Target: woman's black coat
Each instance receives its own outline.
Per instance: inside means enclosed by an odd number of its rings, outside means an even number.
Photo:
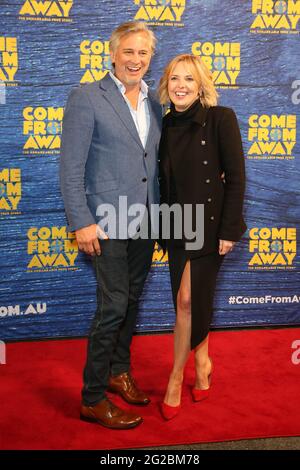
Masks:
[[[180,204],[204,204],[204,243],[203,248],[199,250],[189,251],[189,258],[195,258],[218,250],[219,239],[234,241],[238,241],[246,229],[242,213],[245,184],[245,168],[243,151],[240,132],[235,113],[232,109],[220,106],[205,108],[199,105],[187,125],[179,126],[173,123],[172,112],[166,115],[163,120],[163,128],[159,151],[160,171],[161,203],[170,204],[172,197],[170,193],[171,172],[175,184],[177,200]],[[220,176],[225,173],[225,180]],[[164,240],[160,243],[165,246]]]

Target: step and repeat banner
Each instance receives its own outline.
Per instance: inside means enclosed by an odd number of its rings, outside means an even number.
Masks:
[[[192,53],[202,58],[211,70],[220,96],[220,104],[231,107],[237,112],[243,140],[247,175],[245,211],[248,231],[232,253],[226,257],[218,280],[213,327],[245,327],[300,324],[299,264],[297,257],[300,182],[299,175],[300,43],[300,0],[106,0],[42,1],[36,0],[0,1],[1,28],[0,33],[0,264],[0,340],[6,340],[87,335],[95,307],[95,279],[90,259],[79,252],[73,232],[68,234],[58,180],[62,123],[66,99],[73,86],[102,79],[110,68],[108,41],[112,30],[122,22],[133,20],[144,21],[153,28],[158,39],[157,50],[145,81],[155,89],[164,67],[171,58],[180,53]],[[174,320],[167,257],[156,247],[153,256],[153,265],[142,296],[137,326],[139,332],[167,330],[172,328]]]

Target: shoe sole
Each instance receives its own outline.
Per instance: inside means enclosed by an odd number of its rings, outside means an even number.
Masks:
[[[197,403],[208,399],[210,397],[206,396],[204,397],[199,399],[195,399],[193,396],[193,402]]]
[[[142,418],[138,423],[133,423],[124,427],[117,427],[108,425],[104,423],[99,420],[93,418],[87,417],[84,415],[80,414],[80,420],[82,421],[91,423],[95,424],[99,424],[107,428],[111,429],[122,430],[131,429],[138,426],[138,425],[142,424],[143,420]]]

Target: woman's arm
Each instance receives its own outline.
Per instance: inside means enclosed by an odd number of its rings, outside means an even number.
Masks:
[[[242,214],[245,185],[245,167],[241,136],[236,116],[233,110],[229,108],[223,108],[223,112],[219,124],[218,134],[219,140],[220,158],[222,169],[225,173],[224,194],[224,200],[220,227],[218,237],[223,240],[238,241],[246,229]]]

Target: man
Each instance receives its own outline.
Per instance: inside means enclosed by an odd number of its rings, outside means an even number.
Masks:
[[[140,415],[117,408],[106,396],[107,389],[120,395],[131,404],[147,405],[150,400],[137,386],[130,372],[130,346],[137,315],[138,301],[151,264],[154,240],[134,237],[128,234],[127,219],[119,208],[119,197],[127,197],[128,208],[133,204],[141,204],[148,207],[159,202],[157,155],[161,122],[161,108],[142,79],[148,69],[155,46],[155,36],[144,23],[130,22],[117,27],[110,39],[110,52],[113,70],[100,81],[72,90],[64,114],[61,154],[61,188],[70,231],[75,231],[79,249],[93,257],[97,281],[97,309],[89,338],[82,394],[81,419],[98,423],[110,428],[123,429],[133,428],[142,422]],[[108,204],[112,205],[116,214],[116,226],[109,225],[106,231],[97,217]],[[101,239],[96,238],[100,232]]]

